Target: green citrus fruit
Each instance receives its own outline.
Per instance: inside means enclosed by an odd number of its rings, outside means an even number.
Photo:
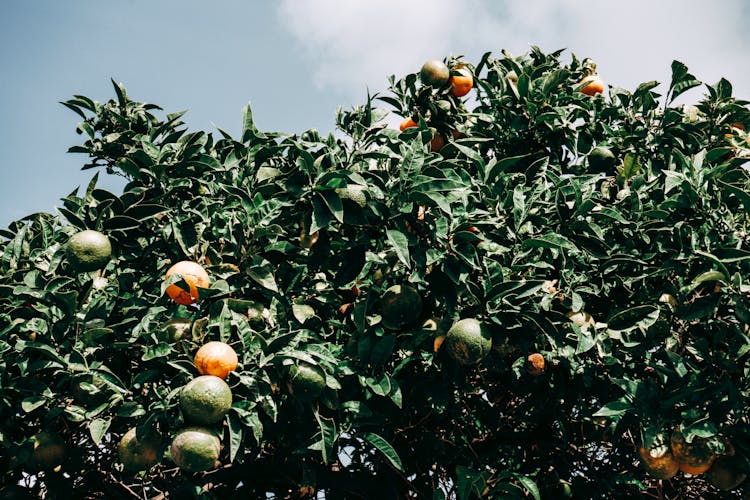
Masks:
[[[615,167],[617,160],[613,152],[609,148],[598,146],[590,151],[588,155],[589,169],[594,172],[601,172],[610,171]]]
[[[155,440],[146,438],[142,439],[138,439],[136,428],[134,427],[127,431],[120,441],[118,447],[118,452],[120,460],[123,464],[126,470],[135,471],[140,471],[145,470],[157,463],[158,459],[159,443]]]
[[[33,441],[33,460],[35,464],[41,468],[50,469],[54,469],[62,464],[66,455],[66,448],[65,443],[59,435],[51,432],[43,431],[34,436]]]
[[[421,314],[422,310],[422,300],[420,295],[414,287],[407,285],[394,285],[386,290],[381,299],[381,312],[383,325],[389,329],[397,329],[415,322]]]
[[[267,319],[270,317],[270,310],[265,307],[261,302],[252,302],[252,304],[248,307],[247,312],[248,321],[251,327],[256,330],[261,330],[265,328]]]
[[[210,425],[222,421],[232,404],[232,392],[227,383],[219,377],[211,375],[202,375],[194,379],[184,386],[180,393],[180,406],[187,419],[198,424]]]
[[[77,402],[87,404],[93,404],[97,405],[107,400],[111,392],[107,383],[104,378],[97,374],[88,374],[75,379],[72,383],[71,391],[74,398]]]
[[[448,82],[450,77],[450,71],[446,64],[437,60],[430,60],[425,62],[420,71],[420,78],[423,84],[432,86],[438,88],[445,86]]]
[[[365,207],[367,203],[367,188],[368,187],[356,184],[351,184],[343,188],[337,188],[335,191],[343,201],[349,199],[361,207]]]
[[[190,336],[192,323],[189,319],[183,318],[174,318],[162,324],[161,328],[166,334],[169,341],[174,342]]]
[[[91,230],[84,230],[71,236],[66,246],[66,251],[68,260],[77,271],[84,272],[92,271],[104,268],[111,258],[112,252],[111,244],[107,236],[97,231]]]
[[[249,323],[252,328],[256,330],[261,330],[265,328],[267,319],[270,317],[270,311],[262,303],[252,300],[230,298],[228,301],[228,305],[231,310],[246,315]]]
[[[221,441],[213,430],[206,428],[193,426],[181,429],[175,436],[170,447],[170,451],[171,459],[183,470],[190,472],[197,472],[209,470],[215,468],[218,459],[221,451]]]
[[[471,318],[466,318],[455,323],[448,331],[445,339],[443,343],[443,347],[453,359],[463,365],[469,365],[477,363],[487,355],[492,348],[492,340],[490,334],[482,323],[475,319]]]
[[[311,401],[318,397],[322,392],[326,385],[326,380],[325,375],[322,369],[307,363],[302,362],[298,365],[292,365],[289,372],[289,378],[288,387],[291,394],[300,401]]]

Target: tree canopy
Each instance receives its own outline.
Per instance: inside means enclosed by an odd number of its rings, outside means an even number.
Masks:
[[[261,132],[245,107],[241,135],[188,130],[178,114],[133,99],[114,81],[115,98],[102,103],[80,95],[62,103],[78,115],[82,143],[69,150],[88,157],[83,169],[98,169],[88,186],[63,198],[57,214],[36,213],[0,231],[0,481],[5,495],[94,498],[176,497],[323,498],[635,497],[646,493],[671,498],[712,498],[740,485],[747,471],[750,449],[748,364],[750,175],[744,166],[750,156],[748,102],[733,98],[731,83],[702,84],[677,60],[664,95],[655,81],[630,91],[611,85],[603,93],[587,86],[596,72],[593,62],[534,49],[521,56],[485,54],[475,65],[456,56],[443,60],[454,80],[411,74],[390,80],[390,91],[336,114],[336,134]],[[196,425],[193,407],[204,397],[182,389],[202,374],[192,361],[197,350],[211,340],[229,344],[239,357],[236,367],[224,359],[233,404],[219,422]],[[93,238],[100,253],[82,260],[69,241],[84,229],[104,234],[108,243]],[[210,284],[179,270],[165,278],[168,269],[184,260],[205,268]],[[101,173],[128,179],[121,195],[96,187]],[[680,95],[697,86],[705,93],[694,105],[678,104]],[[386,124],[389,112],[405,120],[400,131]],[[204,453],[194,461],[187,444]],[[225,386],[208,380],[225,399]]]

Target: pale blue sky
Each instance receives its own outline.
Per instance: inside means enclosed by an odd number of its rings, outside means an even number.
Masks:
[[[175,0],[0,0],[0,179],[0,226],[35,211],[49,211],[77,186],[86,184],[94,171],[79,171],[86,157],[64,152],[81,139],[74,131],[78,116],[57,103],[79,93],[103,102],[113,96],[109,77],[123,83],[133,98],[158,104],[168,111],[189,110],[185,119],[192,129],[214,130],[214,124],[234,134],[239,131],[241,108],[249,101],[260,129],[298,132],[312,127],[328,133],[333,127],[336,106],[362,103],[368,90],[383,90],[388,75],[416,71],[424,60],[459,53],[474,61],[485,51],[501,52],[502,47],[521,54],[533,43],[548,51],[566,47],[581,57],[593,56],[606,81],[628,89],[647,79],[667,80],[671,59],[683,60],[698,77],[711,83],[724,75],[735,84],[735,94],[750,99],[748,9],[742,0],[705,1],[691,0],[632,1],[615,13],[615,3],[574,0],[528,0],[521,2],[482,0],[386,0],[372,1],[334,0],[222,1]],[[123,184],[102,174],[101,186],[118,192]]]

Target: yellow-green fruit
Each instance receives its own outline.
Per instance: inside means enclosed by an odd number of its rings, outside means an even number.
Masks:
[[[367,203],[367,188],[368,187],[356,184],[351,184],[344,188],[337,188],[335,191],[339,196],[343,200],[347,199],[352,201],[361,207],[365,207]]]
[[[425,62],[420,71],[420,78],[423,84],[432,86],[438,88],[447,85],[450,78],[450,71],[446,64],[437,60],[430,60]]]
[[[209,425],[222,421],[232,405],[232,395],[231,390],[227,383],[219,377],[211,375],[202,375],[194,379],[184,386],[180,393],[180,406],[187,419],[198,424]]]
[[[408,285],[396,285],[387,289],[381,299],[381,312],[383,325],[387,328],[392,329],[398,329],[414,322],[420,317],[422,310],[422,299],[416,289]]]
[[[111,391],[104,378],[97,374],[89,374],[76,379],[72,382],[71,392],[75,400],[79,403],[86,405],[96,405],[100,404],[109,398]]]
[[[452,326],[448,331],[443,343],[443,347],[453,359],[463,365],[469,365],[477,363],[487,355],[492,348],[492,341],[491,336],[484,325],[476,319],[471,318],[467,318],[459,321]]]
[[[136,428],[134,427],[129,430],[121,439],[118,446],[118,452],[120,460],[123,464],[126,470],[135,471],[139,471],[146,470],[158,462],[158,456],[159,444],[156,440],[148,439],[138,439]]]
[[[170,448],[171,459],[183,470],[190,472],[195,472],[206,471],[215,468],[221,451],[221,443],[219,438],[213,430],[201,427],[186,427],[181,430],[175,435]]]
[[[75,269],[80,272],[88,272],[104,268],[111,258],[112,253],[112,249],[110,241],[107,236],[97,231],[91,230],[84,230],[71,236],[66,246],[66,252],[68,260]]]
[[[188,337],[191,329],[192,323],[190,320],[182,318],[174,318],[162,324],[161,329],[165,332],[168,339],[173,342]]]
[[[289,377],[288,388],[291,394],[298,400],[308,402],[313,400],[321,394],[326,385],[325,375],[321,368],[312,365],[307,363],[302,362],[298,365],[292,365],[289,372]]]
[[[588,159],[590,170],[594,172],[603,172],[612,170],[615,166],[617,161],[616,157],[610,149],[602,146],[598,146],[593,148],[588,155]]]
[[[43,431],[33,437],[33,452],[32,457],[34,462],[38,467],[48,469],[53,469],[62,464],[66,455],[66,447],[65,443],[61,437],[54,433]]]

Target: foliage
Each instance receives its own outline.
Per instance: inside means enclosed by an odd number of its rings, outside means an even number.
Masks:
[[[391,95],[369,97],[364,105],[336,115],[340,134],[324,136],[313,130],[297,135],[261,132],[245,107],[241,137],[186,130],[179,113],[163,114],[157,106],[134,101],[115,83],[116,98],[103,104],[78,95],[64,104],[83,118],[78,128],[85,142],[69,151],[89,155],[86,166],[129,179],[121,195],[97,188],[98,172],[84,191],[65,196],[58,215],[35,213],[3,229],[0,250],[0,475],[3,485],[18,484],[48,496],[124,498],[171,494],[180,497],[306,497],[325,490],[325,498],[392,498],[555,497],[565,491],[596,497],[634,496],[658,489],[667,497],[708,497],[718,491],[702,478],[679,475],[661,486],[638,465],[639,449],[661,433],[681,430],[686,440],[701,439],[719,456],[730,440],[742,469],[750,449],[748,365],[750,176],[743,166],[750,156],[745,131],[730,124],[750,124],[747,103],[733,98],[731,84],[722,78],[694,107],[674,104],[680,94],[701,84],[677,61],[665,97],[648,81],[632,92],[612,86],[607,95],[585,96],[579,83],[590,66],[574,57],[568,64],[535,48],[523,57],[484,55],[472,70],[475,90],[465,102],[443,89],[420,85],[416,73],[391,82]],[[165,449],[186,423],[180,409],[180,389],[199,374],[192,363],[194,352],[206,341],[228,342],[239,355],[239,367],[227,376],[234,403],[222,426],[221,467],[202,473],[181,472],[165,453],[158,466],[136,475],[122,469],[117,453],[118,440],[134,426],[142,436],[157,436]],[[492,351],[477,365],[461,366],[442,350],[433,353],[433,340],[462,318],[477,318],[492,337]],[[102,271],[78,274],[64,256],[68,237],[83,229],[102,231],[112,242],[113,257]],[[180,278],[163,279],[169,266],[184,259],[201,263],[212,278],[197,304],[177,305],[163,291]],[[381,298],[389,287],[408,284],[418,291],[423,303],[419,321],[388,330],[381,321]],[[33,437],[43,430],[64,438],[67,458],[61,469],[36,471],[33,466]],[[294,398],[289,381],[301,366],[325,378],[325,388],[313,397]],[[588,152],[606,146],[616,157],[616,169],[589,171]],[[378,100],[419,125],[400,132],[386,126]],[[544,373],[534,377],[525,370],[527,355],[538,352],[546,359]],[[162,325],[178,317],[192,322],[188,333],[177,337]],[[569,321],[570,311],[590,314],[595,324]],[[430,150],[433,132],[447,139],[440,152]],[[420,327],[429,318],[437,328]]]

